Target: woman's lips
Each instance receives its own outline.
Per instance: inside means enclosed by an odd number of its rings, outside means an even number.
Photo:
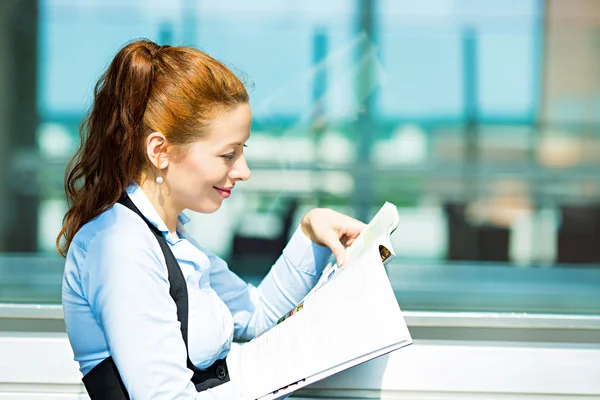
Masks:
[[[234,187],[228,188],[224,188],[214,187],[214,188],[223,198],[227,198],[230,197],[231,193],[231,191],[233,188]]]

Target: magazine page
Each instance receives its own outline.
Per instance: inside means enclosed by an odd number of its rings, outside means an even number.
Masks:
[[[243,399],[255,399],[289,385],[359,358],[370,359],[366,356],[391,346],[412,341],[381,260],[378,246],[373,246],[362,254],[349,259],[337,275],[299,305],[275,326],[242,346],[239,352],[239,390]]]

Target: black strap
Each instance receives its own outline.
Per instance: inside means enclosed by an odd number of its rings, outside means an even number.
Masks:
[[[177,318],[180,323],[180,327],[186,350],[188,347],[188,296],[186,282],[180,267],[167,242],[163,236],[162,232],[146,219],[126,193],[118,202],[133,211],[144,220],[156,238],[164,255],[168,272],[168,278],[170,285],[169,293],[176,305],[177,309]],[[194,371],[196,368],[191,361],[188,354],[187,362],[187,366]]]
[[[202,391],[217,386],[230,380],[226,363],[224,359],[215,361],[212,365],[203,370],[196,367],[189,358],[188,345],[188,296],[186,282],[179,265],[168,244],[160,231],[145,218],[125,192],[118,202],[133,211],[144,220],[158,241],[165,258],[170,286],[169,293],[177,306],[177,318],[180,323],[181,334],[186,348],[187,367],[194,372],[191,380],[195,385],[197,390]],[[83,382],[92,400],[102,400],[106,399],[117,400],[129,400],[129,397],[113,359],[109,356],[83,377]]]
[[[91,400],[129,400],[130,398],[112,357],[109,356],[97,365],[84,376],[82,380]]]

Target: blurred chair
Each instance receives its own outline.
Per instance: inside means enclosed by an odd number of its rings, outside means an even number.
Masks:
[[[567,264],[600,264],[600,205],[593,205],[591,206],[565,206],[561,207],[561,222],[558,232],[557,262]]]
[[[285,205],[284,209],[280,217],[282,228],[280,234],[273,238],[269,238],[243,235],[238,229],[234,235],[230,262],[234,265],[239,266],[237,272],[247,275],[256,276],[264,276],[282,252],[286,245],[290,236],[295,213],[299,206],[299,200],[295,198],[290,198]]]
[[[510,231],[508,228],[489,225],[483,225],[475,226],[468,221],[466,217],[466,205],[462,203],[448,203],[444,207],[448,222],[448,243],[447,260],[452,261],[472,261],[505,262],[509,262],[509,251]]]

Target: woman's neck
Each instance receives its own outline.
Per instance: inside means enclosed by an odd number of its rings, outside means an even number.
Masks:
[[[139,185],[167,227],[170,233],[176,234],[177,223],[179,214],[183,211],[173,205],[172,198],[165,193],[168,189],[165,184],[158,184],[148,179],[143,179],[141,184]]]

